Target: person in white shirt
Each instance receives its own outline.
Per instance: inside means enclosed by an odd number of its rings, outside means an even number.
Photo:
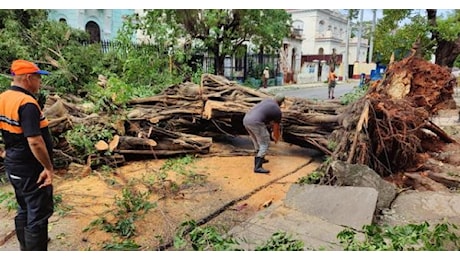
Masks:
[[[269,77],[269,68],[267,67],[266,66],[263,72],[262,79],[263,84],[263,88],[267,88],[267,84]]]

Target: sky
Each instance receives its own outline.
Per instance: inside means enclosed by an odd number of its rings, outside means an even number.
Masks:
[[[373,17],[373,13],[372,9],[363,9],[363,20],[366,21],[372,21]],[[376,13],[376,17],[377,19],[381,18],[383,14],[382,13],[382,9],[377,9]],[[358,19],[360,19],[360,15],[359,14]]]
[[[363,15],[363,21],[372,21],[373,17],[373,13],[372,9],[362,9],[364,10]],[[452,9],[438,9],[437,14],[438,16],[442,15],[446,15],[447,13],[452,11]],[[381,9],[377,9],[376,14],[376,19],[378,19],[382,17],[383,15],[383,10]],[[420,9],[420,13],[421,11],[423,16],[424,15],[426,14],[425,9]],[[358,14],[358,19],[359,21],[360,17]]]

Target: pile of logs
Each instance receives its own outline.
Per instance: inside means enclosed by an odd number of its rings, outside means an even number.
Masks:
[[[247,87],[238,84],[223,77],[203,73],[200,85],[188,82],[171,86],[159,94],[151,97],[133,99],[128,104],[127,110],[119,111],[121,120],[111,123],[109,115],[97,114],[86,114],[83,100],[68,96],[65,100],[56,95],[48,97],[44,112],[50,122],[50,127],[53,135],[62,137],[64,133],[77,124],[92,126],[100,124],[102,128],[111,128],[116,134],[113,140],[100,140],[97,145],[97,149],[107,156],[107,151],[118,156],[115,161],[122,162],[119,156],[135,158],[155,158],[186,154],[208,154],[213,141],[223,137],[243,135],[247,134],[242,122],[245,113],[253,106],[265,98],[272,98],[272,95]],[[328,135],[338,127],[338,121],[337,110],[342,106],[337,102],[323,102],[292,98],[287,97],[282,107],[283,115],[283,141],[301,146],[316,149],[328,154],[332,153],[328,147]],[[81,163],[86,158],[80,158],[63,138],[55,147],[57,153],[66,156],[60,156],[60,160],[73,160]]]
[[[272,95],[239,85],[222,77],[209,74],[203,74],[201,84],[186,83],[168,88],[161,94],[155,97],[132,100],[130,104],[132,109],[128,116],[129,121],[141,120],[156,124],[162,128],[207,137],[246,135],[247,133],[242,124],[242,120],[246,112],[253,106],[265,98],[272,98]],[[282,107],[283,117],[282,121],[283,131],[283,141],[320,150],[326,153],[331,153],[327,148],[327,135],[338,126],[338,118],[336,110],[342,106],[338,103],[313,101],[287,97]]]

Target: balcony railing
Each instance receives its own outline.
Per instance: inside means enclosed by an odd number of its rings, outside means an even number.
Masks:
[[[302,38],[303,34],[303,29],[295,28],[293,28],[292,33],[292,37],[297,38]]]

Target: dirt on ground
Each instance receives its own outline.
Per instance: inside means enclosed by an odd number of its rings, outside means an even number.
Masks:
[[[155,159],[130,162],[116,169],[89,171],[81,165],[72,165],[68,171],[58,173],[54,182],[54,194],[60,199],[49,225],[49,250],[63,251],[72,250],[125,250],[132,249],[121,241],[130,241],[140,247],[135,250],[177,250],[172,243],[181,225],[187,221],[216,226],[222,233],[252,216],[258,211],[283,199],[291,184],[312,172],[320,165],[320,160],[314,156],[317,152],[285,143],[272,144],[266,158],[270,161],[263,166],[270,170],[270,174],[257,174],[253,172],[254,156],[225,156],[225,151],[240,146],[238,149],[252,149],[248,137],[238,137],[229,144],[214,144],[210,157],[181,157],[174,159]],[[4,243],[0,246],[0,250],[19,250],[13,227],[14,211],[7,211],[5,204],[0,204],[1,231],[0,236]],[[154,206],[147,211],[134,209],[147,202]],[[10,185],[3,185],[0,189],[4,192],[12,191]]]

